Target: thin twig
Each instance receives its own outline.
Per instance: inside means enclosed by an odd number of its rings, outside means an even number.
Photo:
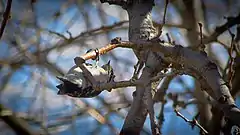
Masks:
[[[166,33],[167,39],[169,43],[172,43],[171,37],[170,37],[169,33]]]
[[[163,20],[163,24],[161,25],[165,25],[166,17],[167,5],[168,7],[169,0],[166,0],[165,2],[164,13]]]
[[[201,126],[199,122],[198,124],[198,121],[196,119],[190,120],[188,119],[184,116],[176,109],[174,109],[175,112],[177,116],[181,117],[185,122],[189,123],[192,127],[196,126],[200,128],[200,130],[204,132],[206,134],[208,134],[208,131]]]
[[[158,27],[158,31],[157,35],[152,39],[157,39],[161,36],[162,32],[162,29],[165,24],[166,20],[166,16],[167,8],[169,1],[170,0],[166,0],[164,10],[163,20],[162,25],[161,23]]]
[[[44,30],[45,30],[51,34],[57,35],[58,36],[64,39],[64,40],[68,40],[69,39],[62,34],[51,30],[43,29]]]
[[[205,46],[203,42],[203,37],[202,24],[200,23],[198,23],[200,31],[200,49],[199,47],[200,51],[203,51],[204,53]]]
[[[206,44],[210,43],[217,40],[217,37],[227,30],[228,29],[237,24],[240,24],[240,14],[239,12],[238,16],[234,17],[231,18],[233,19],[230,19],[224,24],[218,27],[216,27],[215,31],[209,36],[203,39],[203,43]]]
[[[7,3],[7,5],[3,15],[3,19],[0,30],[0,39],[1,39],[4,32],[5,27],[9,18],[11,9],[12,0],[8,0]]]
[[[234,38],[235,36],[230,30],[229,28],[228,30],[231,36],[231,46],[229,52],[230,61],[229,62],[229,69],[228,78],[229,88],[231,91],[232,87],[232,82],[234,74],[234,59],[233,54],[234,42]]]
[[[162,129],[164,120],[165,120],[164,117],[164,107],[167,102],[165,99],[163,99],[161,105],[161,109],[158,116],[158,121],[159,129]],[[160,130],[160,132],[161,132],[161,131]]]
[[[202,41],[203,37],[202,28],[202,24],[201,23],[197,23],[199,24],[200,34],[200,43],[202,46],[203,43],[203,39]]]

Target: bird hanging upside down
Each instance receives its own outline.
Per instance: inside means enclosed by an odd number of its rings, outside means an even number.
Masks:
[[[57,94],[62,95],[67,95],[72,97],[87,98],[98,96],[102,91],[97,91],[93,89],[92,85],[84,75],[82,71],[79,67],[75,65],[70,69],[64,77],[56,77],[64,83],[61,84],[56,86],[59,90]],[[84,63],[84,65],[93,76],[97,82],[102,83],[106,83],[114,80],[114,74],[112,68],[110,64],[110,61],[107,61],[109,62],[101,67],[97,66],[99,65],[94,65],[86,63]]]

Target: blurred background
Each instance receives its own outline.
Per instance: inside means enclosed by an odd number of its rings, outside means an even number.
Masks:
[[[84,55],[87,50],[102,47],[109,43],[112,38],[120,37],[124,40],[128,40],[128,17],[126,11],[117,6],[106,4],[101,4],[99,0],[12,0],[11,16],[6,25],[5,30],[0,42],[0,102],[4,107],[13,111],[15,115],[23,119],[35,130],[39,132],[45,132],[56,135],[90,135],[94,134],[99,135],[111,135],[119,133],[131,104],[134,87],[116,89],[111,92],[102,92],[98,97],[83,99],[57,95],[57,89],[55,86],[60,83],[55,76],[64,75],[74,64],[73,57]],[[212,34],[217,26],[221,26],[228,21],[223,17],[234,17],[240,14],[240,0],[170,0],[167,10],[166,21],[161,38],[167,41],[169,36],[177,44],[185,46],[192,46],[198,38],[199,30],[197,23],[203,23],[203,32],[206,37]],[[186,135],[199,134],[199,130],[197,127],[193,128],[181,118],[176,116],[173,107],[172,95],[177,95],[179,101],[186,102],[199,97],[194,95],[204,96],[196,82],[191,76],[184,75],[175,77],[170,81],[165,98],[166,102],[163,109],[161,103],[155,103],[155,111],[157,119],[162,109],[164,116],[164,120],[161,131],[165,135]],[[129,49],[118,48],[100,57],[100,65],[105,64],[109,59],[116,75],[116,81],[130,79],[133,73],[133,67],[137,60],[133,52]],[[215,40],[207,44],[206,52],[211,59],[219,66],[219,70],[223,76],[227,74],[229,62],[229,50],[231,43],[231,36],[227,30]],[[194,102],[190,102],[179,110],[185,116],[190,119],[194,117],[201,111],[206,112],[206,119],[198,119],[207,123],[211,116],[211,109],[209,105],[199,105]],[[155,0],[155,6],[152,13],[155,26],[162,24],[165,0]],[[6,135],[16,134],[6,123],[0,121],[0,135]],[[149,119],[147,117],[142,134],[144,135],[151,134]],[[0,0],[0,14],[3,15],[7,0]],[[230,29],[233,33],[237,33],[238,26],[236,25]],[[236,90],[235,94],[237,105],[240,101]],[[239,53],[235,53],[234,56],[239,56]]]

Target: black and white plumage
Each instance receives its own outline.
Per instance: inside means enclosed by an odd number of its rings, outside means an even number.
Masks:
[[[87,98],[94,97],[100,94],[103,91],[98,91],[94,90],[91,84],[83,74],[82,70],[78,67],[75,65],[69,70],[65,76],[61,77],[56,77],[63,82],[62,84],[55,86],[59,89],[58,94],[61,95],[68,95],[72,97]],[[114,77],[112,69],[110,65],[110,60],[109,62],[101,67],[97,66],[98,65],[93,65],[86,63],[84,63],[84,65],[93,76],[97,82],[101,83],[105,83],[110,81],[114,79]]]

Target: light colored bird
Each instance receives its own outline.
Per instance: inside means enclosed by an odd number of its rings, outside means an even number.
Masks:
[[[81,69],[75,65],[70,69],[64,77],[56,77],[63,82],[62,84],[55,86],[59,89],[58,94],[61,95],[68,95],[72,97],[87,98],[94,97],[100,94],[103,91],[97,91],[93,89],[92,85],[84,75]],[[114,80],[114,74],[112,68],[110,64],[110,61],[107,61],[109,62],[101,67],[97,65],[87,64],[89,63],[84,63],[84,65],[93,76],[96,81],[100,83],[106,83]]]

